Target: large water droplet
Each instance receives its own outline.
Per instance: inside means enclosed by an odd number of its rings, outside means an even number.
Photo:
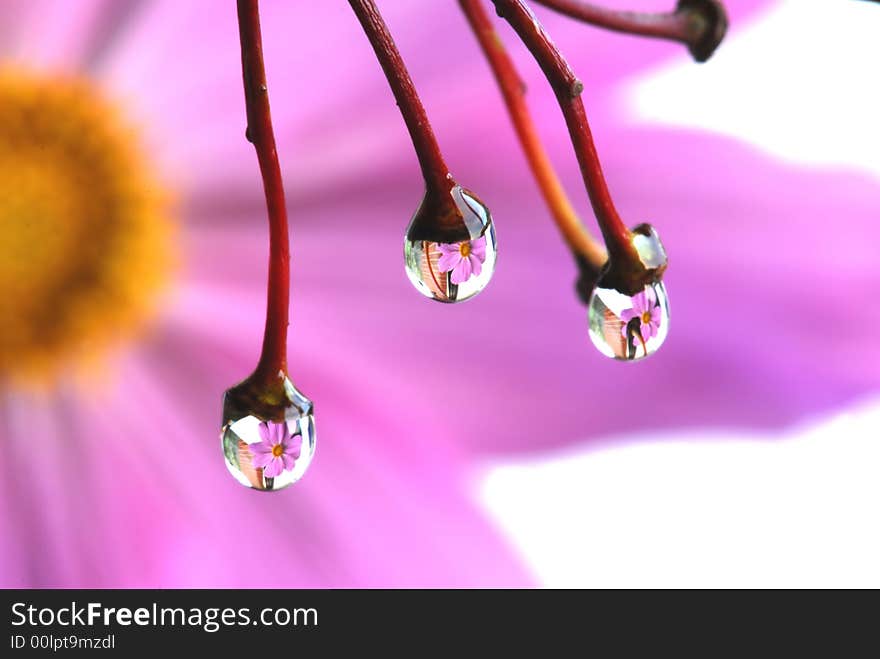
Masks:
[[[247,410],[242,408],[241,399],[231,396],[228,391],[224,403],[224,424],[221,434],[221,444],[227,468],[236,480],[243,485],[262,491],[273,491],[285,488],[299,480],[307,470],[315,452],[316,436],[312,402],[299,392],[286,376],[283,382],[285,400],[281,405],[271,406],[269,411],[262,405],[258,405],[259,410]]]
[[[643,290],[631,297],[614,289],[598,287],[594,289],[589,306],[589,334],[596,348],[605,355],[615,359],[631,361],[642,359],[656,352],[666,339],[669,327],[669,307],[666,289],[661,281],[644,286]]]
[[[417,291],[432,299],[449,303],[467,300],[483,290],[493,275],[497,253],[495,230],[488,208],[476,198],[465,190],[456,186],[452,193],[462,213],[462,222],[470,235],[469,239],[456,242],[437,242],[429,240],[411,240],[409,235],[405,238],[404,249],[406,272]]]

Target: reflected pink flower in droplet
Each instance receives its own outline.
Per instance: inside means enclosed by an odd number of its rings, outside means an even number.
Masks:
[[[486,237],[482,236],[475,240],[456,243],[437,243],[442,255],[437,263],[441,272],[451,272],[450,280],[454,284],[460,284],[465,282],[473,276],[479,276],[486,258]]]
[[[264,477],[271,478],[279,476],[283,471],[292,471],[296,461],[300,456],[302,441],[302,435],[290,435],[286,423],[260,422],[259,429],[261,440],[248,446],[253,455],[253,467],[258,468],[264,468]]]
[[[623,325],[621,329],[622,336],[627,337],[627,324],[634,318],[640,318],[640,331],[641,337],[645,341],[657,335],[661,323],[662,315],[660,307],[656,304],[656,296],[652,288],[648,288],[632,297],[632,308],[624,310],[621,314]]]

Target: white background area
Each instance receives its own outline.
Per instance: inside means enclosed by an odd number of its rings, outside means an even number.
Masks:
[[[533,570],[540,584],[554,587],[880,587],[880,440],[880,399],[778,438],[711,432],[628,438],[625,446],[551,456],[539,460],[493,467],[482,484],[481,497],[484,505]]]
[[[607,439],[602,446],[489,466],[479,487],[480,501],[544,586],[562,587],[880,587],[880,395],[852,408],[769,437],[722,430]],[[634,122],[685,126],[733,136],[787,161],[808,165],[842,166],[880,176],[880,6],[854,0],[781,0],[730,37],[708,64],[700,66],[682,59],[621,86],[624,109]]]
[[[652,73],[624,87],[624,111],[630,111],[634,121],[690,127],[732,136],[754,145],[782,159],[804,165],[838,165],[880,175],[880,9],[876,3],[853,0],[785,0],[776,3],[722,43],[709,62],[700,65],[681,59],[677,64]]]

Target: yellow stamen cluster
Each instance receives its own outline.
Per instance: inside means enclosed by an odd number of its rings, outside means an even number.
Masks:
[[[132,337],[151,316],[171,265],[171,223],[168,194],[158,187],[137,144],[137,136],[89,80],[55,77],[19,71],[0,70],[0,381],[50,381],[64,366],[88,363],[119,340]]]

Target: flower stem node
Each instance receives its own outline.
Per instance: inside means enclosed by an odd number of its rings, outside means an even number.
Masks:
[[[484,289],[493,275],[497,253],[497,245],[494,227],[489,209],[475,194],[451,182],[448,192],[440,192],[430,187],[407,229],[404,244],[405,268],[410,281],[417,290],[430,299],[447,303],[465,301]]]

